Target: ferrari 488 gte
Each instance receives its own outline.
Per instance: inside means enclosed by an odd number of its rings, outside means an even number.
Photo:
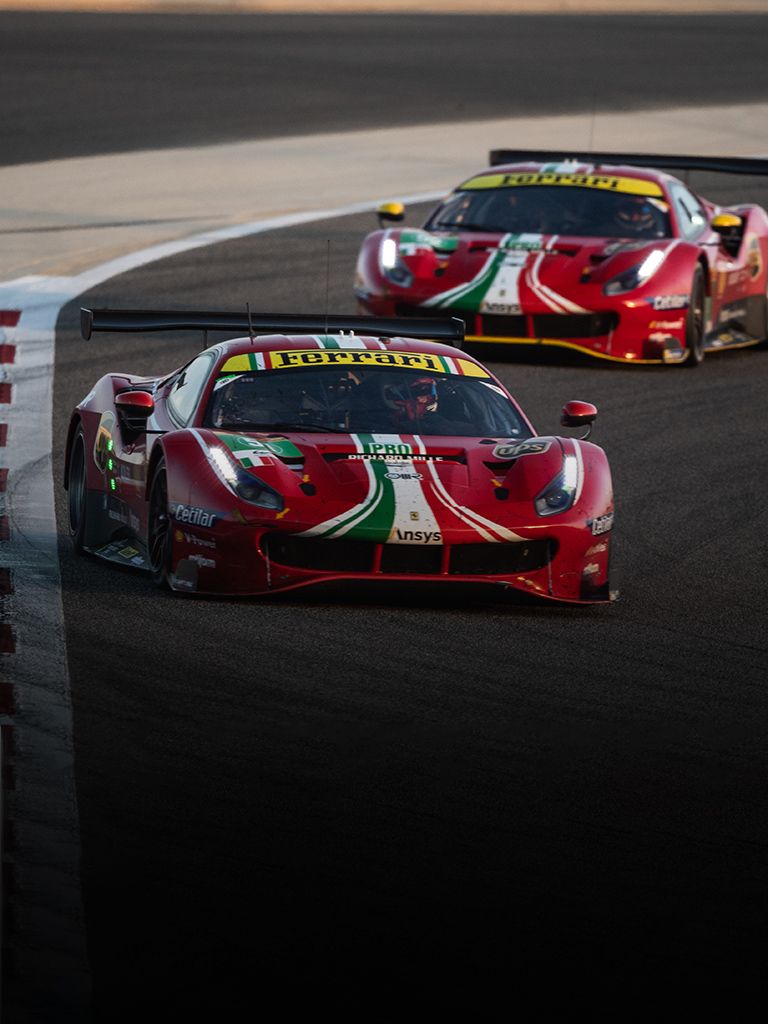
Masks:
[[[102,377],[71,415],[64,475],[74,549],[150,573],[156,582],[184,593],[262,595],[330,580],[482,582],[568,602],[609,601],[609,559],[614,510],[610,472],[604,451],[581,437],[540,436],[499,379],[460,348],[464,325],[456,319],[406,321],[366,317],[246,316],[242,313],[82,310],[83,336],[99,331],[203,330],[248,333],[207,346],[184,366],[151,379],[116,372]],[[598,411],[587,402],[573,401],[563,408],[563,425],[588,428]]]
[[[358,260],[354,289],[362,310],[377,315],[414,317],[446,312],[464,319],[468,342],[562,346],[607,359],[640,363],[676,363],[696,368],[706,352],[759,343],[768,335],[768,214],[758,205],[745,203],[727,208],[717,206],[659,167],[768,176],[768,160],[599,154],[570,159],[561,153],[498,150],[491,153],[491,165],[460,184],[431,214],[422,229],[382,227],[385,221],[403,220],[402,204],[388,203],[379,208],[381,229],[365,237]]]

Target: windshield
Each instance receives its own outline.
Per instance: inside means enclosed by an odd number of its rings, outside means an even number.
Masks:
[[[206,411],[205,425],[220,429],[247,430],[284,430],[401,433],[447,436],[527,437],[531,435],[508,397],[491,379],[397,367],[354,367],[327,366],[285,370],[266,370],[223,375],[217,380]]]
[[[433,214],[425,226],[427,230],[469,230],[505,233],[524,233],[648,239],[672,237],[667,203],[660,199],[599,189],[546,185],[528,185],[460,191],[450,195]]]

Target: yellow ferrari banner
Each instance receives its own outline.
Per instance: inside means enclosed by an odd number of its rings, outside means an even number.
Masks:
[[[599,189],[628,194],[661,197],[663,193],[662,188],[653,182],[640,179],[599,174],[546,172],[521,172],[481,175],[471,179],[460,186],[458,191],[533,185],[549,185],[570,186]]]

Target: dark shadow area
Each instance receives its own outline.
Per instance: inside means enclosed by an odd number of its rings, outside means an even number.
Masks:
[[[610,456],[617,498],[615,575],[624,597],[612,607],[518,606],[507,599],[408,588],[305,591],[267,601],[179,600],[155,590],[147,579],[75,557],[63,538],[61,568],[72,696],[84,899],[98,1023],[191,1016],[230,1020],[278,1002],[282,1012],[331,1010],[344,1019],[397,1021],[415,1016],[489,1016],[498,1002],[536,1017],[576,1006],[638,1020],[647,1005],[713,1006],[723,994],[737,1007],[764,988],[761,956],[766,922],[766,748],[764,540],[768,526],[760,465],[768,350],[724,354],[690,375],[663,368],[493,360],[493,367],[543,432],[557,432],[561,405],[571,397],[594,401],[600,410],[594,437]],[[357,245],[372,219],[366,215],[228,243],[145,267],[101,285],[63,310],[57,335],[54,424],[55,479],[59,481],[69,412],[105,371],[162,372],[190,359],[201,339],[115,335],[84,343],[77,330],[79,305],[225,309],[248,300],[255,309],[311,312],[325,306],[325,239],[333,238],[328,307],[352,313],[351,279]],[[66,538],[64,494],[57,484],[60,534]]]

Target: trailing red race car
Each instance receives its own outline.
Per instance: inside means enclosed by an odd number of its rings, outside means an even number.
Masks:
[[[266,594],[329,580],[457,581],[494,584],[564,601],[601,602],[610,598],[608,568],[614,509],[610,472],[604,451],[583,439],[538,435],[502,384],[478,362],[459,349],[464,328],[460,320],[406,321],[365,317],[247,316],[236,313],[82,310],[83,337],[94,331],[154,331],[159,330],[248,331],[250,335],[213,344],[175,372],[149,379],[121,374],[104,375],[73,412],[68,434],[65,475],[71,533],[76,550],[150,572],[157,582],[187,593]],[[598,412],[589,403],[571,402],[563,410],[564,425],[589,426]]]
[[[746,204],[724,209],[700,197],[682,182],[659,168],[768,175],[768,160],[591,153],[571,160],[564,153],[496,150],[491,153],[491,167],[473,175],[440,203],[422,229],[386,228],[366,236],[358,258],[355,289],[362,310],[378,315],[419,316],[445,312],[464,318],[468,341],[564,346],[606,359],[699,366],[706,352],[758,343],[768,335],[768,214],[758,205]],[[379,208],[379,222],[403,220],[403,205],[390,202]]]

